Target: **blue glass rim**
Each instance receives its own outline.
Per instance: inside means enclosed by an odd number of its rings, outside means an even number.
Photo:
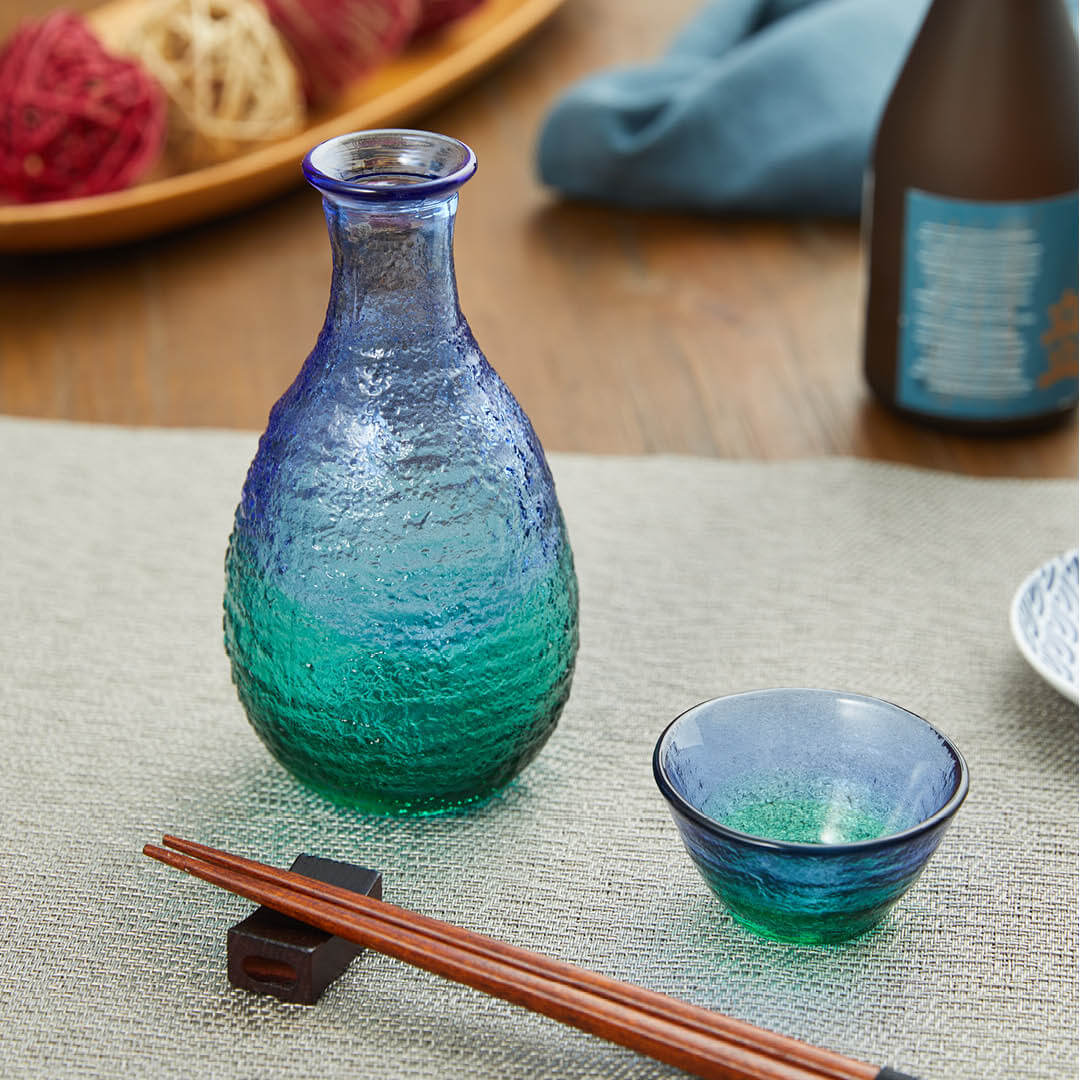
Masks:
[[[305,178],[321,192],[353,200],[386,204],[421,201],[449,196],[476,172],[477,159],[473,150],[463,142],[446,135],[416,129],[373,129],[337,135],[316,145],[303,157],[302,168]],[[365,177],[387,176],[387,165],[396,166],[395,174],[409,180],[401,183],[364,183]],[[387,161],[377,170],[353,169],[365,155],[378,160],[381,154]],[[439,167],[419,168],[415,161],[405,160],[406,152],[414,157],[426,154],[429,162],[439,161]]]
[[[956,812],[969,792],[969,773],[965,759],[951,740],[921,716],[887,700],[857,693],[805,687],[777,687],[740,692],[703,701],[683,711],[666,726],[656,742],[653,755],[653,774],[660,792],[676,811],[694,822],[705,831],[721,838],[763,850],[804,855],[848,855],[884,849],[907,841],[931,830],[948,821]],[[677,790],[667,774],[663,760],[665,745],[671,733],[688,716],[704,706],[721,701],[788,693],[821,694],[831,696],[841,696],[876,705],[885,705],[906,714],[927,727],[940,739],[956,765],[956,783],[948,800],[933,814],[906,830],[867,840],[828,844],[776,840],[741,832],[722,824],[696,808]]]

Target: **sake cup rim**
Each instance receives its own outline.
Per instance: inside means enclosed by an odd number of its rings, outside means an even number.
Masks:
[[[888,700],[855,692],[807,687],[772,687],[745,691],[707,699],[683,711],[666,726],[656,742],[653,755],[653,774],[659,790],[675,811],[691,820],[706,832],[741,845],[761,850],[805,856],[847,856],[899,846],[946,823],[956,812],[967,796],[969,788],[969,771],[963,755],[950,739],[921,716]],[[693,713],[722,701],[789,694],[805,694],[834,698],[848,698],[867,705],[885,706],[903,713],[929,728],[941,741],[954,762],[956,778],[952,793],[940,808],[918,823],[902,831],[866,840],[826,844],[777,840],[735,830],[702,812],[680,793],[667,773],[665,751],[672,732]]]

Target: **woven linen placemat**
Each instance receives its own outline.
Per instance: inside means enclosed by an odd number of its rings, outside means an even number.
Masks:
[[[0,580],[3,764],[0,840],[0,1076],[53,1077],[643,1078],[680,1075],[649,1060],[375,954],[364,955],[311,1009],[232,989],[225,977],[225,933],[252,905],[144,859],[140,847],[166,830],[285,866],[302,851],[383,869],[387,899],[921,1078],[1058,1078],[1076,1075],[1077,712],[1022,661],[1009,636],[1008,609],[1015,588],[1033,568],[1076,542],[1077,488],[1071,481],[980,480],[844,459],[779,464],[551,455],[581,580],[581,650],[571,698],[558,729],[536,762],[506,792],[468,813],[419,820],[378,818],[336,808],[292,781],[252,734],[232,689],[221,641],[222,555],[255,436],[238,433],[151,431],[0,420]],[[885,697],[924,715],[956,741],[971,765],[972,792],[925,874],[881,928],[845,946],[799,947],[759,940],[734,924],[692,869],[651,777],[651,749],[675,713],[710,696],[770,685],[832,686]]]

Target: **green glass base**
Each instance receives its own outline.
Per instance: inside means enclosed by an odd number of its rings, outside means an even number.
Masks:
[[[835,944],[848,941],[865,933],[877,926],[885,918],[893,904],[843,914],[831,913],[826,915],[817,913],[767,911],[751,907],[736,908],[727,903],[727,909],[735,921],[758,936],[771,940],[795,944]]]
[[[467,809],[473,809],[495,799],[510,786],[516,778],[516,774],[497,787],[456,796],[422,796],[411,798],[388,797],[377,793],[368,793],[353,791],[345,793],[326,786],[293,770],[289,770],[295,779],[317,794],[338,806],[368,814],[386,816],[431,817],[450,814]]]
[[[228,555],[229,585],[225,605],[226,642],[238,695],[253,727],[276,759],[297,778],[338,804],[386,814],[432,814],[471,804],[503,787],[537,755],[553,731],[570,691],[576,641],[575,600],[568,554],[522,593],[512,593],[485,622],[478,612],[442,633],[401,620],[358,617],[343,628],[315,614],[251,569],[234,546]]]

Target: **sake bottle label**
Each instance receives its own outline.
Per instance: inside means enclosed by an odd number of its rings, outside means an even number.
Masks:
[[[1077,350],[1078,214],[1076,193],[1036,201],[976,202],[942,197],[913,189],[906,191],[897,373],[897,403],[926,415],[975,420],[1016,419],[1066,408],[1077,402]]]

